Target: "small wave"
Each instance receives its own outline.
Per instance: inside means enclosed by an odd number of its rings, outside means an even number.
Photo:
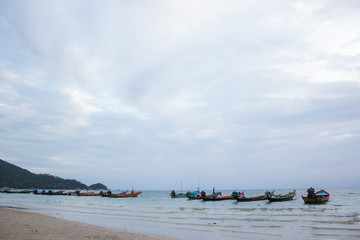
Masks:
[[[249,212],[258,210],[258,208],[229,208],[229,210],[234,211],[245,212]]]
[[[353,224],[358,223],[360,222],[359,219],[353,219],[345,221],[340,221],[324,220],[312,220],[312,221],[310,220],[309,222],[315,223],[332,224],[346,224],[344,225],[351,224],[349,225]]]
[[[257,228],[282,228],[282,226],[276,225],[264,226],[254,225],[250,227]]]
[[[212,230],[208,229],[205,230],[205,229],[188,228],[185,228],[177,227],[174,229],[182,230],[193,231],[204,232],[208,233],[209,232],[213,232]]]
[[[23,210],[29,210],[27,208],[21,207],[8,206],[4,205],[5,206],[0,206],[1,207],[10,209]]]
[[[192,227],[179,227],[179,226],[175,229],[191,231],[204,232],[214,232],[216,231],[228,233],[243,234],[263,236],[268,236],[281,237],[281,235],[275,233],[257,232],[245,231],[230,229],[221,229],[211,230],[210,228],[204,229],[200,229]],[[215,226],[210,224],[210,225],[207,226]],[[242,236],[241,238],[243,239],[244,237]]]
[[[189,218],[187,217],[168,217],[169,219],[180,220],[186,220]]]
[[[359,193],[349,192],[349,193],[344,194],[346,195],[359,195]]]
[[[359,217],[359,213],[350,213],[348,214],[343,215],[346,217],[351,217],[355,218]]]
[[[205,211],[209,209],[210,208],[206,208],[194,207],[195,208],[190,208],[191,210],[196,211]]]
[[[347,239],[352,238],[360,238],[360,235],[343,234],[342,234],[313,234],[314,236],[321,237],[334,237]]]
[[[343,224],[351,224],[349,225],[355,224],[360,222],[360,219],[356,218],[353,219],[348,221],[343,222],[345,223]]]
[[[243,220],[248,221],[261,222],[265,222],[269,221],[269,219],[257,218],[256,219],[254,218],[249,219],[251,218],[246,218]]]
[[[281,237],[281,235],[273,233],[268,233],[252,232],[247,231],[231,230],[218,230],[224,232],[228,232],[242,234],[252,234],[257,235],[270,236]]]
[[[311,226],[307,227],[310,228],[314,230],[323,230],[338,231],[353,231],[360,232],[360,229],[351,228],[347,228],[333,227],[322,227]]]

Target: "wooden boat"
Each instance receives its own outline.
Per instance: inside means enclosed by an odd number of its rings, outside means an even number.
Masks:
[[[288,201],[293,200],[293,199],[296,195],[296,190],[292,190],[294,191],[287,193],[289,194],[281,195],[282,194],[273,196],[267,196],[267,198],[269,201],[270,202],[275,202]]]
[[[112,198],[125,198],[136,197],[142,193],[142,191],[137,191],[139,192],[133,192],[126,194],[113,194],[109,196]]]
[[[78,192],[79,191],[68,191],[64,190],[62,194],[62,195],[67,196],[77,196]]]
[[[172,190],[170,194],[171,198],[187,198],[187,193],[176,193],[175,190]],[[181,191],[183,191],[182,188],[182,181],[181,184]]]
[[[101,196],[101,193],[89,192],[82,193],[80,192],[76,194],[78,195],[76,196]]]
[[[271,193],[267,191],[264,195],[257,196],[251,197],[245,197],[243,193],[241,194],[234,192],[233,191],[233,195],[232,195],[237,202],[243,202],[258,201],[267,200],[267,196],[269,195],[272,196],[273,194],[273,192],[271,192]]]
[[[51,191],[53,190],[46,191],[44,190],[40,192],[38,190],[34,190],[33,193],[39,195],[63,195],[63,191]]]
[[[221,192],[218,192],[208,195],[207,196],[203,190],[201,193],[197,193],[196,195],[189,192],[187,194],[188,199],[193,200],[200,200],[203,198],[201,197],[215,198],[219,196],[220,194],[221,196]]]
[[[330,197],[330,194],[324,190],[321,190],[315,193],[315,198],[306,197],[302,196],[303,201],[304,199],[305,204],[322,204],[328,201]]]
[[[221,196],[213,197],[207,196],[205,197],[201,197],[202,201],[217,201],[230,200],[234,200],[235,198],[231,195],[229,196]]]
[[[41,194],[45,194],[46,193],[44,189],[42,192],[40,192],[36,189],[37,190],[33,190],[33,194],[37,194],[35,195]]]
[[[33,190],[5,190],[4,193],[14,193],[25,194],[33,192]]]
[[[211,198],[215,198],[219,196],[220,195],[221,197],[221,192],[217,192],[212,194],[206,195],[206,194],[203,190],[202,192],[197,194],[198,195],[189,195],[187,194],[188,199],[193,200],[200,200],[204,197]]]
[[[201,191],[197,190],[192,192],[187,192],[186,195],[188,198],[189,199],[199,199],[200,192]]]
[[[113,194],[112,194],[111,190],[110,190],[106,192],[101,195],[103,197],[111,197],[111,195],[122,195],[127,193],[129,191],[127,190],[119,193]]]
[[[185,193],[176,193],[175,190],[172,190],[170,194],[171,198],[187,198],[187,194]]]

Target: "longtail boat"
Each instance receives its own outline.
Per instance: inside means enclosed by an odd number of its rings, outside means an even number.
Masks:
[[[73,191],[74,192],[63,192],[62,195],[67,196],[77,196],[77,192]]]
[[[77,196],[100,196],[103,194],[99,193],[91,192],[87,192],[83,193],[79,192],[78,194],[77,192]]]
[[[304,199],[305,204],[322,204],[328,201],[330,197],[330,194],[324,190],[321,190],[315,193],[315,197],[306,197],[302,196],[303,201]]]
[[[63,195],[63,191],[62,190],[60,191],[51,191],[53,190],[46,191],[44,190],[40,192],[38,190],[34,190],[33,193],[39,195]]]
[[[187,194],[185,193],[176,193],[175,190],[172,190],[170,194],[171,198],[187,198]]]
[[[234,200],[235,198],[231,195],[227,196],[222,196],[212,197],[208,196],[204,197],[201,197],[202,201],[215,201],[230,200]]]
[[[133,192],[126,194],[115,194],[109,196],[112,198],[125,198],[136,197],[142,193],[142,191],[137,191],[139,192]]]
[[[207,196],[203,190],[201,193],[197,193],[196,195],[189,192],[187,194],[188,199],[193,200],[200,200],[203,198],[201,197],[215,198],[219,196],[220,194],[221,196],[221,192],[218,192],[208,195]]]
[[[296,195],[296,190],[292,190],[294,191],[287,193],[289,194],[281,195],[282,194],[273,196],[267,196],[267,198],[269,201],[270,202],[275,202],[288,201],[293,200],[293,199]]]
[[[199,199],[200,193],[200,191],[198,190],[191,192],[190,191],[186,193],[186,196],[190,199]]]
[[[10,190],[8,189],[2,192],[7,193],[14,193],[25,194],[33,192],[33,190]]]
[[[114,194],[112,194],[112,191],[110,190],[106,192],[101,195],[103,197],[111,197],[111,195],[120,195],[126,194],[128,191],[128,190],[118,193]]]
[[[251,197],[245,197],[243,193],[239,194],[240,193],[233,192],[232,196],[234,197],[237,202],[243,202],[258,201],[267,200],[267,196],[269,195],[272,196],[273,194],[273,192],[271,192],[271,193],[267,191],[264,195],[257,196]]]

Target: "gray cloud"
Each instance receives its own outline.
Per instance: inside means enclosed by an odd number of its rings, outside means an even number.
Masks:
[[[38,2],[4,1],[0,4],[0,148],[1,158],[37,172],[45,172],[69,178],[77,178],[85,183],[102,182],[114,188],[128,188],[132,186],[147,189],[155,188],[166,189],[177,187],[181,181],[184,187],[193,188],[201,182],[203,188],[244,188],[305,187],[316,183],[320,186],[353,186],[360,180],[355,170],[360,167],[357,162],[359,134],[359,79],[360,63],[359,26],[350,23],[358,22],[357,3],[349,0],[341,4],[334,1],[302,2],[275,1],[271,4],[255,1],[202,1],[100,2],[42,1]],[[291,179],[284,184],[283,178]]]

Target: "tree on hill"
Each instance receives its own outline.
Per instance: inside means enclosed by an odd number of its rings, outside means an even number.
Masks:
[[[95,183],[97,184],[93,184],[89,186],[90,189],[95,190],[108,190],[108,189],[105,185],[100,183]]]
[[[67,179],[63,179],[59,177],[53,176],[49,174],[34,174],[27,170],[14,165],[0,159],[0,187],[8,187],[22,189],[33,189],[37,188],[42,189],[88,189],[88,186],[76,180]]]

